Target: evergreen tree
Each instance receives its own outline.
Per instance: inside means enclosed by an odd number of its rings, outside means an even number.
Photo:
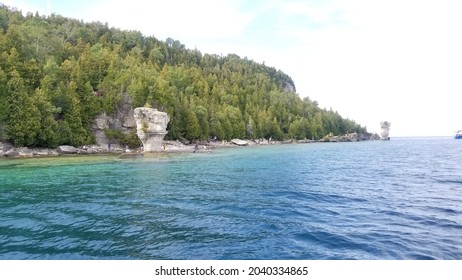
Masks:
[[[208,119],[208,114],[207,110],[204,106],[200,105],[194,108],[194,113],[195,113],[198,120],[200,131],[200,135],[199,139],[204,140],[205,140],[209,137],[210,133],[210,129]]]
[[[24,79],[21,78],[18,72],[15,70],[11,73],[11,77],[7,84],[8,98],[7,97],[8,106],[7,110],[8,114],[8,118],[6,130],[8,139],[16,146],[31,146],[35,145],[37,140],[36,137],[41,129],[40,117],[40,113],[35,105],[32,97],[28,95]]]
[[[191,110],[187,112],[186,119],[186,131],[185,135],[186,139],[191,140],[189,141],[200,139],[201,137],[200,125],[197,117],[194,111]]]
[[[43,90],[38,89],[34,97],[35,104],[40,114],[40,128],[37,134],[36,141],[35,145],[44,147],[55,148],[58,146],[59,141],[57,133],[57,129],[58,125],[54,118],[54,114],[58,113],[60,110],[53,106],[48,99],[48,98]]]
[[[210,137],[222,140],[236,138],[269,138],[281,140],[287,138],[308,139],[319,139],[329,133],[342,134],[349,132],[367,133],[366,129],[353,121],[342,118],[336,111],[320,109],[317,103],[306,97],[302,100],[295,91],[295,86],[291,78],[281,71],[233,54],[226,55],[204,54],[197,50],[189,50],[177,40],[169,38],[165,41],[143,36],[140,32],[119,30],[98,22],[88,23],[55,15],[46,17],[30,14],[24,17],[19,11],[8,8],[0,4],[0,140],[9,140],[16,145],[30,145],[53,147],[62,144],[80,145],[92,143],[91,126],[96,115],[103,112],[110,114],[117,112],[127,95],[135,107],[150,103],[155,108],[168,112],[170,118],[167,139],[205,140]],[[119,136],[120,141],[128,142]]]
[[[5,140],[6,138],[6,123],[9,117],[8,114],[7,82],[7,76],[6,74],[0,66],[0,141]]]

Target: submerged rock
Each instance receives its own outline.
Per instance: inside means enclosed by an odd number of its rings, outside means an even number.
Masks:
[[[166,129],[169,121],[168,113],[158,111],[157,109],[143,107],[139,107],[134,109],[134,116],[136,123],[137,130],[137,134],[143,145],[144,151],[149,152],[160,152],[162,149],[162,143],[164,136],[168,133]]]
[[[119,159],[120,158],[122,159],[133,158],[140,158],[144,157],[144,154],[138,153],[127,153],[120,155]]]

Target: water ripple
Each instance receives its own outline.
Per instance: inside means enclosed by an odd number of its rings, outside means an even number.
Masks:
[[[211,154],[166,155],[124,160],[111,157],[86,157],[0,161],[0,259],[462,259],[462,174],[457,157],[462,151],[462,143],[451,139],[399,140],[394,141],[353,143],[294,145],[218,150]]]

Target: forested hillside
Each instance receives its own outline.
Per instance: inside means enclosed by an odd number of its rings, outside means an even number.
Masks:
[[[170,115],[168,139],[204,140],[211,137],[219,139],[243,138],[304,139],[318,139],[330,133],[337,135],[353,132],[364,133],[366,129],[330,110],[320,109],[315,101],[297,96],[292,79],[285,73],[236,55],[221,56],[212,54],[202,54],[198,49],[188,49],[177,40],[168,39],[164,42],[152,37],[143,36],[140,32],[119,30],[98,22],[88,23],[55,15],[46,17],[35,14],[23,16],[22,12],[0,5],[0,141],[9,141],[18,146],[55,147],[62,144],[78,146],[91,143],[95,140],[90,128],[95,116],[103,111],[109,113],[113,112],[125,94],[129,94],[134,106],[150,106],[166,112]],[[155,33],[155,25],[151,31]]]

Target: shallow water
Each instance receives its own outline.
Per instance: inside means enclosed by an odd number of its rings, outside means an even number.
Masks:
[[[154,155],[137,159],[120,159],[116,157],[100,156],[0,160],[0,259],[462,259],[462,169],[459,162],[462,151],[462,141],[446,138],[425,138],[353,143],[325,143],[220,149],[208,154]]]

